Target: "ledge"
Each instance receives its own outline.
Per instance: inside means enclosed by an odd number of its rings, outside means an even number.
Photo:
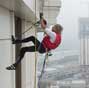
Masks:
[[[11,11],[14,11],[16,16],[20,17],[20,18],[25,20],[28,21],[35,22],[35,13],[25,4],[23,0],[0,0],[0,7],[4,8]],[[36,19],[37,19],[37,18],[36,17]]]

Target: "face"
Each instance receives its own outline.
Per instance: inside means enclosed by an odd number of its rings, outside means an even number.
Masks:
[[[54,25],[52,28],[53,33],[54,32],[57,33],[61,33],[61,31],[58,31],[55,27]]]
[[[53,33],[54,32],[56,32],[56,30],[54,26],[52,28]]]

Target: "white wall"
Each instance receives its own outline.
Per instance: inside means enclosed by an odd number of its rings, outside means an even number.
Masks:
[[[35,69],[35,53],[33,52],[27,52],[25,55],[24,59],[22,61],[22,88],[34,88],[34,83]],[[25,36],[25,38],[32,35],[35,35],[35,29],[33,28],[31,29],[26,33],[23,35],[23,39]],[[23,32],[28,29],[31,25],[31,23],[28,23],[23,21],[23,25],[22,26]],[[24,47],[25,46],[30,46],[34,44],[31,42],[21,45]]]
[[[36,11],[36,15],[39,19],[39,7],[40,3],[39,0],[23,0],[30,9],[35,13],[35,11]],[[35,9],[36,6],[36,10]],[[35,3],[35,1],[36,1],[36,2]]]
[[[82,65],[86,64],[84,65],[89,65],[89,52],[88,54],[89,50],[89,45],[88,47],[89,43],[89,18],[80,18],[79,21],[79,31],[80,45],[80,64]]]
[[[13,60],[12,57],[13,53],[12,55],[12,49],[13,51],[12,47],[11,40],[2,40],[4,41],[0,40],[0,87],[3,88],[15,88],[14,81],[15,83],[14,78],[14,72],[8,71],[5,69],[7,66],[11,64]],[[14,21],[12,19],[9,11],[5,9],[0,7],[0,39],[3,39],[10,38],[11,34],[11,29],[13,29],[12,26],[13,22],[10,21]]]

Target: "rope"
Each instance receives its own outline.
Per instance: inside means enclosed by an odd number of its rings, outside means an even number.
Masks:
[[[11,25],[10,32],[11,30],[11,36],[13,34],[14,28],[14,12],[10,11],[11,21],[12,24]],[[13,55],[14,57],[13,52],[13,45],[11,43],[11,52],[12,58],[11,56],[12,59],[12,63],[13,61]],[[2,39],[5,40],[11,40],[11,38],[7,38],[9,39]]]
[[[44,60],[42,69],[41,74],[39,78],[41,78],[44,72],[45,67],[47,58],[48,57],[48,53],[46,53],[45,58]]]
[[[36,88],[36,71],[37,61],[36,48],[36,38],[35,40],[35,68],[34,81],[34,88]],[[35,23],[36,21],[36,0],[35,1]],[[35,37],[36,37],[37,31],[35,27]]]
[[[33,25],[37,24],[35,22],[32,26],[31,24],[31,28],[30,26],[27,30],[20,34],[18,35],[23,35],[27,32],[32,29]],[[1,39],[0,40],[0,41],[11,40],[11,38],[3,38]]]
[[[38,80],[38,88],[42,88],[40,86],[40,81],[44,73],[44,71],[48,57],[49,56],[53,55],[52,54],[48,54],[48,52],[46,48],[46,53],[45,58],[43,64],[41,73]],[[49,16],[49,7],[48,8],[48,18]],[[49,6],[49,1],[48,0],[48,4]],[[42,11],[42,13],[43,13],[43,12]]]
[[[38,22],[39,24],[39,21],[36,21],[36,18],[35,19],[35,23],[32,23],[32,24],[27,30],[22,33],[23,34],[27,32],[31,29],[33,29],[31,28],[35,25],[36,26]],[[41,11],[40,16],[40,21],[42,19],[43,13]],[[36,17],[36,15],[34,16]],[[36,9],[35,8],[35,10],[36,10]],[[36,11],[35,12],[36,14]],[[37,32],[36,31],[36,33],[37,33]]]
[[[26,32],[25,30],[22,34],[21,32],[22,35],[26,33],[27,32],[32,29],[33,25],[36,25],[38,23],[36,23],[32,24],[27,30],[26,28]]]
[[[44,58],[44,60],[42,68],[41,75],[39,76],[38,83],[38,88],[42,88],[40,86],[40,81],[44,73],[45,65],[46,67],[46,62],[48,58],[48,52],[46,48],[45,60]]]

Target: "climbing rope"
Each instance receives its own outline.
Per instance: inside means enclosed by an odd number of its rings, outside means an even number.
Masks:
[[[45,59],[44,60],[42,69],[41,74],[39,77],[39,82],[42,77],[44,73],[45,66],[49,55],[47,48],[46,50]],[[48,18],[49,16],[49,11],[48,12]],[[48,4],[49,6],[49,2],[48,0]],[[42,8],[42,12],[43,14],[43,10]],[[47,9],[49,10],[49,8]],[[43,6],[44,6],[44,5],[43,4]],[[45,34],[44,35],[45,37]]]
[[[36,39],[35,40],[35,66],[34,70],[35,68],[34,79],[34,88],[36,88],[36,82],[37,84],[36,79],[36,71],[37,61],[36,48]],[[36,21],[36,0],[35,1],[35,23]],[[37,31],[35,27],[35,37],[36,37]]]
[[[36,71],[37,65],[37,61],[36,48],[36,38],[35,41],[35,69],[34,82],[34,88],[36,88],[36,82],[37,84],[36,80],[37,76],[36,78]],[[39,86],[39,81],[41,78],[44,72],[45,64],[46,64],[46,60],[48,56],[48,53],[46,49],[46,53],[43,65],[41,75],[39,78],[38,83]],[[35,1],[35,24],[36,22],[36,0]],[[41,12],[40,15],[40,21],[43,17],[43,12]],[[35,38],[37,35],[37,29],[35,27]],[[38,87],[40,88],[40,86]]]
[[[46,52],[43,64],[42,68],[41,73],[38,79],[38,88],[42,88],[40,86],[40,81],[44,73],[45,68],[48,57],[48,52],[46,48]]]
[[[41,74],[39,77],[40,78],[42,78],[42,76],[44,73],[44,71],[47,59],[48,59],[48,52],[46,52],[45,58],[43,64]]]
[[[27,30],[26,28],[26,32],[25,30],[22,34],[21,32],[22,35],[26,33],[27,32],[32,29],[32,27],[36,25],[37,24],[36,20],[34,24],[33,22],[32,24]]]
[[[40,83],[45,70],[45,67],[47,63],[47,60],[48,60],[48,56],[51,56],[51,54],[49,54],[48,50],[46,49],[46,54],[45,54],[44,62],[43,62],[42,70],[41,70],[41,73],[38,79],[38,88],[41,88]],[[48,17],[49,17],[49,11],[48,11]],[[49,4],[49,1],[48,1],[48,4]],[[45,36],[45,33],[44,33],[44,36]],[[49,8],[48,9],[49,10]],[[44,13],[42,12],[42,13]],[[43,6],[44,6],[44,5]],[[43,10],[42,11],[43,11]]]

